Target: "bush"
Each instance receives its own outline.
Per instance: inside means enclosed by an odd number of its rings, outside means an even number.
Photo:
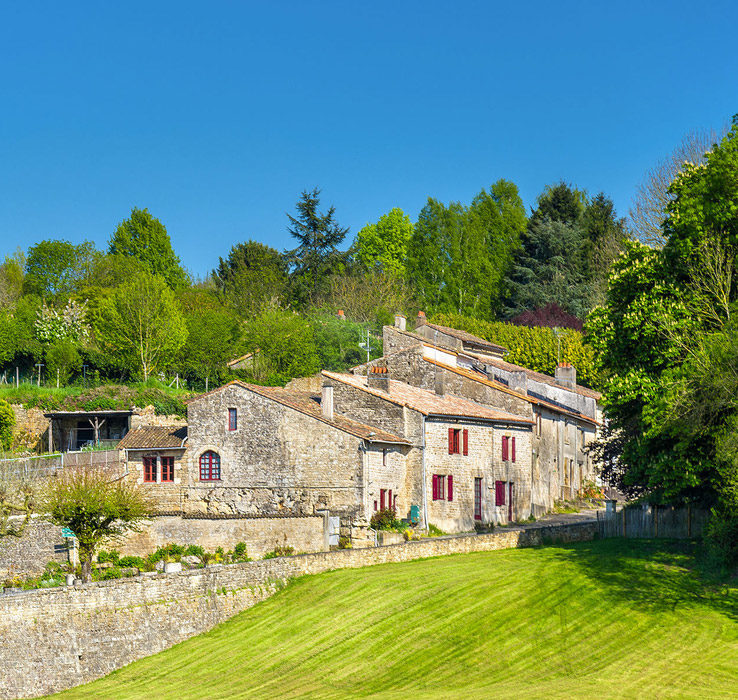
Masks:
[[[147,569],[146,562],[142,557],[136,556],[126,556],[119,559],[118,565],[122,568],[130,568]]]
[[[289,556],[294,555],[294,547],[286,545],[278,546],[273,550],[264,554],[263,559],[270,559],[278,557]]]
[[[162,560],[170,560],[179,561],[186,551],[186,547],[183,545],[179,545],[171,543],[159,548],[154,552],[147,556],[147,560],[152,563]]]
[[[184,551],[184,556],[196,556],[202,559],[205,553],[203,547],[196,545],[188,545]]]
[[[397,518],[395,510],[390,508],[379,510],[374,513],[370,521],[370,528],[377,530],[383,530],[387,531],[392,530],[400,530],[405,529],[406,525]]]
[[[119,566],[120,558],[120,552],[113,550],[109,551],[101,550],[98,554],[97,561],[100,563],[104,563],[109,562]]]
[[[10,450],[12,444],[13,434],[13,429],[15,425],[15,414],[10,404],[6,401],[0,399],[0,447],[5,450]]]
[[[705,531],[705,541],[712,559],[720,566],[731,569],[738,566],[738,517],[730,514],[725,514],[713,509]]]
[[[234,560],[241,561],[249,561],[250,559],[247,553],[247,546],[245,542],[240,542],[235,545],[233,552],[233,556]]]
[[[448,533],[446,533],[432,523],[429,523],[428,528],[428,536],[433,537],[442,536]]]

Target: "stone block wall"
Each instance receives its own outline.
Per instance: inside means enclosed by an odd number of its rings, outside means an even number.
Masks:
[[[313,552],[324,550],[323,521],[322,516],[269,518],[196,518],[177,516],[162,516],[153,519],[138,533],[130,533],[112,546],[124,555],[145,555],[168,543],[200,545],[210,552],[221,546],[227,551],[240,542],[246,543],[248,556],[259,557],[279,546],[292,546],[296,552]]]
[[[20,537],[12,536],[5,536],[0,539],[0,580],[17,576],[24,578],[39,575],[43,573],[46,563],[53,561],[64,563],[69,562],[65,539],[61,536],[61,528],[39,518],[33,518],[28,524]]]
[[[33,697],[58,691],[96,679],[135,660],[162,650],[209,629],[270,596],[290,578],[337,569],[407,561],[442,555],[484,551],[541,544],[545,540],[563,542],[592,539],[597,531],[597,523],[593,521],[571,525],[543,527],[481,535],[430,539],[368,549],[325,552],[167,574],[158,574],[70,587],[0,595],[0,698],[9,699]]]

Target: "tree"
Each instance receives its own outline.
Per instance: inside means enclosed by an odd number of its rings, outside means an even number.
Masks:
[[[251,240],[244,243],[238,243],[231,248],[227,259],[220,258],[218,267],[213,273],[215,284],[226,304],[244,318],[254,318],[270,306],[282,306],[288,283],[288,266],[286,260],[277,250],[256,241]]]
[[[368,270],[378,269],[383,272],[398,277],[403,277],[406,273],[407,250],[410,239],[413,233],[413,225],[408,216],[399,208],[393,208],[388,213],[381,216],[375,224],[367,224],[357,234],[355,249],[355,254],[360,263]]]
[[[26,261],[24,286],[26,292],[44,297],[58,298],[71,294],[87,277],[99,254],[95,249],[94,244],[87,241],[76,246],[65,240],[45,240],[29,248]]]
[[[306,376],[316,373],[320,368],[320,364],[312,328],[308,322],[294,312],[275,309],[271,309],[245,324],[242,349],[255,354],[252,368],[244,373],[248,378],[258,383],[271,384],[284,384],[292,378]]]
[[[42,508],[54,524],[71,529],[78,541],[83,581],[91,581],[91,563],[97,547],[105,538],[114,538],[129,530],[138,530],[140,524],[150,512],[151,505],[145,492],[131,480],[118,478],[108,470],[97,467],[65,469],[49,482]]]
[[[144,271],[116,289],[112,297],[106,301],[101,312],[99,332],[102,343],[113,352],[124,355],[132,367],[141,372],[144,382],[157,371],[166,368],[174,359],[187,338],[187,328],[172,291],[163,279]]]
[[[187,339],[180,352],[177,366],[180,374],[192,385],[196,383],[204,386],[207,377],[212,385],[226,379],[227,362],[233,358],[234,349],[237,345],[240,337],[240,323],[229,313],[222,309],[200,309],[190,311],[184,314],[187,330]]]
[[[666,241],[663,226],[667,213],[667,208],[673,197],[669,190],[671,184],[682,171],[686,163],[703,164],[705,155],[725,134],[726,130],[721,133],[709,129],[689,132],[671,153],[646,172],[642,181],[637,188],[629,214],[629,222],[636,238],[645,244],[660,248]]]
[[[61,385],[67,384],[73,375],[81,369],[82,363],[77,344],[69,338],[64,338],[55,342],[46,349],[46,374],[52,382],[56,376]]]
[[[181,266],[179,259],[173,251],[170,238],[165,227],[160,220],[151,215],[147,209],[142,210],[134,207],[129,218],[121,222],[112,236],[109,245],[109,253],[113,255],[123,255],[135,258],[141,262],[149,272],[162,277],[171,288],[177,288],[186,285],[187,277]]]
[[[293,296],[298,306],[304,306],[315,299],[323,281],[338,268],[345,258],[338,250],[350,228],[342,228],[335,219],[335,207],[331,206],[326,212],[321,214],[318,210],[320,190],[316,188],[311,191],[303,191],[296,205],[297,216],[287,214],[290,224],[287,231],[300,243],[297,248],[285,254],[291,270],[291,283]]]
[[[14,305],[23,294],[23,289],[24,273],[26,262],[26,256],[20,248],[11,256],[6,256],[3,263],[0,266],[0,310],[9,308]]]

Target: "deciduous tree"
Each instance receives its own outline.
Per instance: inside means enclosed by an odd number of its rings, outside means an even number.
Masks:
[[[380,217],[376,223],[366,225],[358,232],[356,241],[355,254],[360,263],[368,270],[377,270],[398,277],[404,277],[406,273],[407,253],[409,242],[413,232],[413,225],[408,216],[399,208],[393,208],[386,214]]]

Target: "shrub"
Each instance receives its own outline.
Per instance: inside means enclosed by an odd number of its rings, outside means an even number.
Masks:
[[[142,557],[136,556],[126,556],[119,559],[118,565],[122,568],[131,568],[146,569],[146,561]]]
[[[262,559],[270,559],[278,557],[286,556],[290,556],[294,554],[294,547],[286,545],[276,546],[275,549],[263,555]]]
[[[147,556],[148,562],[155,563],[161,560],[170,560],[179,561],[186,551],[186,547],[183,545],[179,545],[171,543],[159,548],[154,552]]]
[[[397,518],[396,513],[394,509],[386,508],[378,511],[374,513],[370,521],[370,527],[376,530],[393,530],[404,529],[404,523]]]
[[[184,556],[196,556],[202,559],[205,553],[203,547],[196,545],[188,545],[184,551]]]
[[[734,515],[723,513],[715,509],[711,513],[705,532],[705,541],[712,559],[718,566],[732,568],[738,566],[738,518]]]
[[[0,447],[5,450],[11,449],[13,434],[13,429],[15,425],[15,414],[11,406],[7,401],[0,399]]]
[[[432,523],[429,523],[428,528],[428,536],[433,537],[442,536],[448,533],[446,533]]]
[[[109,562],[118,565],[120,561],[120,554],[117,550],[113,550],[109,551],[101,550],[98,554],[97,561],[100,563],[104,563]]]

